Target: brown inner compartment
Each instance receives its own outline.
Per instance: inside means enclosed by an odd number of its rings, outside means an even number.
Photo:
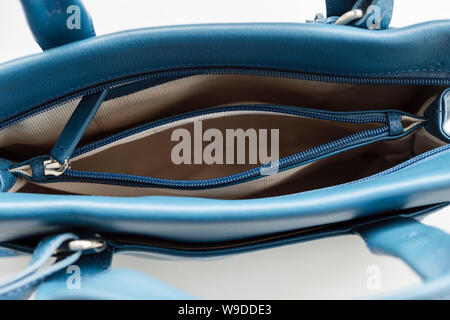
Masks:
[[[138,140],[122,144],[78,160],[72,161],[72,169],[85,171],[108,172],[128,174],[167,179],[195,180],[217,178],[235,174],[261,165],[261,163],[248,164],[250,140],[245,140],[245,145],[239,148],[237,140],[234,140],[234,164],[226,164],[225,155],[231,150],[226,150],[226,129],[241,129],[245,131],[249,129],[268,129],[267,136],[270,144],[270,129],[279,129],[279,159],[305,150],[349,135],[353,133],[380,127],[381,123],[354,124],[269,113],[271,114],[240,114],[211,119],[202,121],[202,133],[211,128],[219,129],[223,137],[223,156],[224,164],[193,164],[193,151],[191,157],[191,164],[175,165],[171,158],[171,150],[179,141],[170,141],[173,130],[182,128],[188,130],[191,136],[191,150],[194,150],[194,127],[193,123],[186,124],[174,127]],[[246,164],[238,164],[236,155],[240,152],[245,152]],[[203,142],[203,149],[207,146],[211,142]],[[271,149],[269,144],[267,151],[270,156]]]
[[[433,86],[355,85],[349,84],[333,84],[313,81],[256,76],[224,75],[199,75],[173,81],[121,97],[105,101],[100,108],[86,132],[80,144],[85,144],[138,125],[170,116],[222,105],[253,103],[260,103],[293,106],[334,111],[354,111],[392,109],[399,109],[416,115],[427,100],[442,91],[443,87]],[[0,131],[0,156],[11,161],[23,161],[37,155],[48,153],[55,142],[76,105],[76,100],[41,114],[35,122],[28,123],[22,122]]]
[[[428,104],[430,99],[441,91],[443,87],[331,84],[302,80],[247,76],[216,75],[212,76],[196,76],[178,80],[105,102],[87,131],[82,143],[86,143],[140,124],[160,119],[169,116],[214,106],[251,103],[266,103],[336,111],[353,111],[395,109],[419,115]],[[253,198],[286,194],[326,187],[362,178],[389,168],[421,153],[443,144],[431,136],[422,128],[400,140],[378,142],[322,159],[292,174],[275,185],[258,192],[237,194],[232,197],[226,194],[225,198]],[[161,145],[165,137],[170,142],[169,131],[154,136],[103,152],[88,159],[79,160],[74,163],[74,169],[128,173],[173,179],[191,177],[195,179],[210,177],[210,173],[199,169],[200,165],[178,166],[184,170],[165,167],[166,160],[161,158],[160,148],[147,148],[151,144]],[[279,117],[267,127],[259,116],[251,126],[244,122],[239,125],[244,129],[248,127],[277,128],[293,128],[292,137],[287,136],[280,130],[280,155],[296,153],[309,145],[316,145],[362,129],[354,127],[321,123],[304,122],[294,117]],[[3,158],[18,160],[45,153],[54,143],[70,114],[65,119],[60,113],[55,122],[54,114],[58,114],[58,108],[51,111],[46,115],[52,125],[50,130],[38,125],[33,132],[17,133],[13,131],[0,135],[0,146]],[[38,192],[49,193],[48,188],[60,188],[55,184],[32,185],[28,184],[20,192]],[[67,192],[84,194],[82,183],[70,183],[69,187],[60,187]],[[242,164],[219,169],[232,173],[247,169]],[[302,132],[304,123],[312,126],[307,133],[308,139],[301,139],[301,145],[293,137],[304,136],[306,131]],[[210,120],[204,128],[224,126],[221,119]],[[100,184],[96,191],[87,193],[105,195]],[[145,187],[145,194],[162,194]],[[125,187],[117,187],[120,196]],[[143,195],[140,189],[135,195]],[[133,195],[133,190],[124,194]]]
[[[258,198],[278,196],[322,188],[357,180],[390,168],[411,158],[418,154],[439,146],[439,143],[423,145],[417,144],[417,136],[424,134],[423,129],[418,129],[417,134],[413,134],[398,140],[390,140],[377,142],[321,159],[291,174],[274,185],[268,188],[255,191],[251,190],[241,189],[239,193],[231,192],[226,192],[222,189],[216,189],[186,192],[188,191],[176,192],[169,189],[157,189],[120,186],[110,186],[98,184],[70,183],[62,183],[57,186],[53,184],[34,185],[28,184],[20,192],[43,193],[55,193],[68,194],[72,193],[121,196],[166,195],[189,196],[197,196],[211,198],[234,199]],[[47,189],[55,187],[60,190]],[[417,154],[415,149],[419,149]]]

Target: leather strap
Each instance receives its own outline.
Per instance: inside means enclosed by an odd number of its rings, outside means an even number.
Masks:
[[[94,278],[82,278],[80,289],[69,289],[61,282],[54,279],[49,280],[52,285],[47,287],[47,282],[39,287],[36,295],[36,299],[49,300],[87,300],[130,300],[192,300],[196,298],[166,284],[156,279],[142,273],[126,269],[120,269],[107,272],[100,273]]]
[[[99,108],[102,103],[105,99],[109,90],[103,90],[105,91],[84,96],[77,106],[52,149],[50,153],[51,157],[60,163],[63,163],[71,156]]]
[[[37,284],[43,282],[37,289],[36,299],[193,299],[195,298],[149,276],[129,270],[109,270],[114,252],[112,248],[108,248],[100,253],[82,255],[78,252],[58,261],[51,267],[43,271],[43,275],[36,273],[36,269],[54,253],[56,249],[65,241],[74,237],[71,233],[43,240],[35,250],[30,267],[25,270],[6,283],[0,286],[0,298],[26,298]],[[355,231],[361,235],[371,250],[376,253],[388,254],[402,259],[409,265],[427,282],[423,285],[387,298],[396,299],[413,299],[446,298],[450,297],[450,235],[432,227],[426,226],[411,218],[399,218],[394,220],[373,223],[368,225],[358,227]],[[75,275],[66,268],[72,265],[78,270],[79,286],[70,279]]]
[[[338,17],[341,17],[352,10],[360,10],[363,12],[363,16],[351,22],[350,25],[362,28],[365,28],[375,30],[388,28],[392,17],[393,7],[394,5],[393,0],[326,0],[327,15],[327,19],[323,19],[315,22],[331,23],[335,23]]]
[[[49,49],[80,40],[92,37],[96,35],[91,18],[81,0],[21,0],[28,23],[35,39],[43,50]],[[360,9],[364,12],[364,16],[351,24],[358,27],[372,29],[384,29],[388,28],[392,16],[393,6],[393,0],[326,0],[327,12],[328,19],[316,20],[316,22],[333,23],[340,17],[351,10]]]
[[[9,173],[9,169],[13,166],[13,163],[9,161],[4,159],[0,159],[0,193],[3,192],[8,192],[15,184],[17,180],[16,176],[10,172]]]
[[[76,41],[95,36],[95,32],[90,15],[85,8],[80,0],[21,0],[24,11],[29,25],[35,39],[40,46],[44,50],[59,46]]]
[[[29,265],[26,269],[20,272],[6,282],[0,283],[0,299],[6,300],[15,299],[27,299],[32,293],[36,286],[55,273],[73,263],[79,259],[81,255],[81,252],[75,252],[66,256],[47,268],[40,270],[55,253],[60,246],[67,241],[79,239],[76,235],[69,233],[47,237],[39,243],[34,252]]]
[[[193,299],[193,297],[147,275],[127,269],[121,269],[110,271],[110,267],[114,251],[110,246],[100,253],[83,255],[72,267],[71,271],[67,268],[59,271],[38,287],[35,298],[44,300],[77,299],[108,299],[112,300],[125,299]]]
[[[38,299],[159,299],[194,299],[194,297],[184,293],[162,282],[144,274],[124,269],[109,271],[114,251],[110,246],[101,251],[87,250],[82,256],[82,250],[66,253],[60,252],[62,248],[70,247],[66,243],[79,239],[76,235],[69,233],[45,238],[39,243],[33,253],[29,266],[7,281],[0,284],[0,299],[6,300],[17,299],[27,299],[37,287],[35,299]],[[0,257],[10,256],[17,253],[13,250],[0,247]],[[59,258],[51,267],[42,269],[47,262],[59,251]]]
[[[413,219],[407,218],[400,218],[393,220],[374,223],[357,229],[369,247],[373,252],[392,255],[402,259],[416,271],[427,282],[421,286],[386,297],[390,299],[434,299],[450,297],[450,236],[444,232],[422,224]],[[80,290],[68,290],[65,285],[67,275],[61,273],[48,280],[51,283],[45,283],[40,286],[36,297],[40,299],[191,299],[194,298],[177,290],[146,275],[127,270],[117,270],[109,272],[99,272],[95,278],[87,275]],[[90,270],[95,269],[98,264],[94,255],[84,257],[82,268],[88,274],[92,274]]]
[[[369,226],[362,227],[356,230],[363,238],[366,242],[370,250],[375,253],[388,254],[402,259],[426,281],[450,275],[450,235],[440,230],[422,224],[413,219],[407,218],[400,218],[393,221],[377,223]]]
[[[135,300],[191,300],[196,298],[166,284],[145,274],[131,270],[125,269],[120,269],[98,273],[95,277],[83,277],[83,270],[89,270],[89,264],[81,268],[81,279],[79,288],[69,288],[66,284],[66,277],[71,276],[62,273],[50,279],[39,287],[36,295],[36,299],[49,300],[87,300],[126,300],[130,299]]]

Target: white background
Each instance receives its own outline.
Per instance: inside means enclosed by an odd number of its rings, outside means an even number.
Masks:
[[[342,236],[278,248],[234,256],[216,260],[168,260],[147,259],[120,255],[114,259],[113,267],[124,267],[136,269],[152,275],[183,290],[203,298],[292,299],[325,298],[354,298],[379,294],[420,282],[418,276],[400,261],[392,257],[376,256],[369,252],[360,238],[356,236]],[[303,22],[307,19],[311,19],[319,12],[325,13],[324,0],[232,0],[222,1],[200,0],[84,0],[85,4],[91,14],[98,35],[130,29],[164,25],[231,22]],[[0,63],[26,55],[41,52],[28,29],[18,0],[0,0]],[[450,18],[450,0],[430,0],[426,1],[396,0],[392,26],[400,27],[429,20]],[[26,265],[28,257],[4,258],[0,261],[0,281],[15,273]],[[446,209],[427,217],[424,222],[450,232],[450,210]],[[370,289],[370,266],[376,266],[380,271],[380,288]]]

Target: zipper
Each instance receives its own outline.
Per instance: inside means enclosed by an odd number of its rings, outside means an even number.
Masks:
[[[142,81],[153,81],[158,84],[161,80],[170,81],[196,75],[239,75],[260,76],[321,82],[330,83],[355,84],[402,85],[423,86],[446,86],[450,85],[450,79],[437,79],[435,75],[431,78],[425,78],[422,73],[419,77],[414,72],[410,73],[406,73],[402,76],[394,75],[386,75],[364,76],[344,75],[322,74],[307,72],[298,72],[260,68],[230,67],[197,67],[193,68],[183,68],[161,71],[156,71],[127,77],[106,82],[77,92],[41,105],[6,120],[0,124],[0,130],[20,122],[24,120],[84,96],[93,94]]]
[[[161,71],[156,71],[127,77],[106,82],[77,92],[34,108],[31,110],[8,119],[0,124],[0,130],[58,106],[87,95],[97,94],[103,91],[112,89],[141,81],[148,81],[156,84],[185,77],[204,74],[217,75],[223,75],[227,74],[234,75],[250,75],[303,80],[331,83],[361,84],[409,85],[432,86],[443,86],[450,85],[450,79],[434,78],[428,78],[423,75],[413,72],[402,75],[377,75],[373,76],[345,75],[322,74],[306,72],[298,72],[260,68],[236,67],[196,67],[192,68],[183,68]],[[43,160],[44,173],[43,176],[47,177],[51,176],[58,177],[62,176],[66,173],[74,173],[70,168],[70,163],[65,161],[57,161],[53,158]],[[33,171],[28,163],[23,165],[11,168],[10,172],[18,174],[28,179],[33,177]],[[374,132],[366,132],[370,136],[384,135],[386,133]],[[352,137],[353,140],[364,139],[363,137]],[[320,150],[311,150],[311,153],[320,153]],[[48,180],[46,179],[38,176],[38,180]],[[338,145],[343,141],[335,141]]]
[[[76,149],[70,158],[61,163],[51,158],[47,159],[40,157],[31,160],[10,170],[10,172],[19,174],[32,181],[50,182],[63,181],[78,181],[149,187],[176,188],[181,189],[200,189],[226,186],[259,178],[266,175],[275,165],[278,171],[283,171],[356,146],[366,144],[386,138],[394,138],[405,133],[401,123],[402,117],[409,120],[413,119],[422,124],[423,119],[399,111],[387,110],[380,112],[365,111],[361,112],[347,112],[343,113],[293,107],[270,105],[244,105],[241,106],[218,107],[171,117],[140,126],[120,133]],[[232,111],[255,111],[277,113],[337,122],[365,124],[366,123],[379,123],[384,125],[377,128],[358,132],[344,137],[300,152],[283,158],[275,162],[264,165],[236,174],[224,177],[204,180],[172,180],[125,174],[70,170],[70,161],[85,154],[118,141],[156,127],[185,119],[193,118],[198,116]],[[401,128],[400,132],[392,132],[392,127]],[[416,129],[417,125],[407,131]]]
[[[140,126],[120,133],[79,148],[75,151],[71,158],[77,157],[94,150],[109,144],[152,128],[173,122],[191,118],[204,115],[222,112],[243,111],[256,111],[278,113],[297,116],[338,122],[357,123],[367,123],[374,122],[387,123],[387,113],[369,111],[365,112],[349,112],[341,113],[285,106],[269,105],[260,105],[250,105],[211,108],[206,110],[188,113],[171,117]],[[412,116],[416,120],[420,118]]]
[[[144,187],[154,187],[184,189],[199,190],[199,189],[223,187],[245,182],[259,178],[270,174],[272,168],[276,167],[278,172],[284,171],[290,168],[306,164],[322,157],[349,147],[370,142],[381,139],[389,135],[389,125],[383,125],[382,127],[354,134],[307,150],[281,159],[268,165],[264,165],[236,174],[225,177],[202,180],[172,180],[125,174],[82,171],[78,171],[69,169],[62,174],[62,178],[75,178],[76,181],[80,181],[104,183],[112,183],[122,185],[128,185]]]
[[[49,158],[51,159],[45,160],[43,161],[44,173],[45,176],[60,176],[65,173],[69,168],[70,170],[70,165],[68,159],[65,159],[63,163],[58,162],[58,161],[53,158]]]

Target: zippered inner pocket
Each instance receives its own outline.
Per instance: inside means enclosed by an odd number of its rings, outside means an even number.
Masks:
[[[361,179],[383,171],[448,142],[432,129],[440,122],[425,113],[445,88],[419,80],[390,82],[385,79],[363,79],[357,81],[325,77],[316,82],[310,75],[237,70],[202,70],[198,75],[161,73],[114,84],[103,84],[13,117],[0,125],[1,158],[6,160],[10,184],[4,189],[10,192],[59,193],[118,196],[172,195],[231,199],[269,197],[323,188]],[[244,143],[227,148],[226,130],[242,129]],[[172,141],[172,133],[185,130],[190,137],[190,157],[184,157],[184,148],[180,148],[182,134]],[[273,156],[272,141],[278,141],[278,155]],[[212,147],[218,136],[222,139],[221,148]],[[177,148],[183,150],[175,159],[171,156]],[[249,129],[254,130],[253,145],[250,141],[252,134],[245,135]],[[231,161],[226,160],[232,149],[234,154]],[[274,130],[278,131],[277,139],[271,137]],[[198,122],[200,134],[194,134]],[[216,155],[216,149],[221,149],[222,155]]]
[[[260,104],[217,107],[172,117],[142,125],[76,149],[68,161],[71,167],[58,174],[31,171],[45,171],[45,166],[37,165],[44,160],[39,158],[14,169],[16,173],[20,173],[29,180],[68,192],[109,195],[123,195],[128,189],[134,196],[138,188],[140,195],[165,194],[174,194],[217,197],[222,195],[228,198],[241,197],[275,187],[315,162],[333,155],[379,141],[402,138],[423,125],[423,119],[395,110],[355,112],[333,112],[295,107]]]

